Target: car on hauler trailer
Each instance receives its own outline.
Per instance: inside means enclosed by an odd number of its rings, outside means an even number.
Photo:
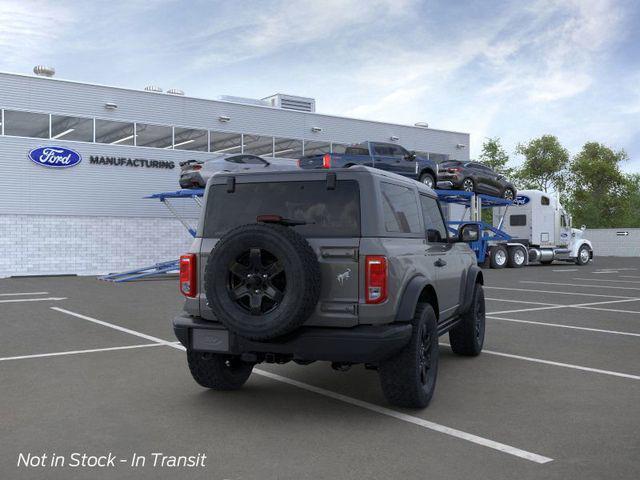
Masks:
[[[434,392],[438,365],[438,337],[448,332],[452,350],[460,355],[475,356],[481,352],[484,340],[485,314],[482,273],[467,242],[477,240],[478,229],[461,225],[457,239],[450,238],[435,192],[426,186],[405,177],[358,165],[347,169],[216,174],[208,181],[197,235],[189,253],[180,257],[180,290],[186,298],[183,314],[173,320],[175,335],[186,348],[188,364],[193,378],[202,386],[218,390],[238,389],[247,381],[255,364],[270,363],[329,361],[340,371],[360,362],[378,371],[383,391],[390,404],[418,408],[427,406]]]

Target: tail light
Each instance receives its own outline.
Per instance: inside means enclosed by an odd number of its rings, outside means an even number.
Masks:
[[[327,153],[323,155],[323,168],[331,168],[331,155],[328,153]]]
[[[387,300],[387,279],[388,275],[387,260],[385,256],[365,256],[365,302],[368,304],[378,304]]]
[[[191,167],[192,170],[200,170],[202,169],[202,165],[200,164],[196,164]]]
[[[301,159],[297,159],[297,166],[300,167],[301,167]]]
[[[185,254],[180,256],[179,265],[180,272],[179,273],[179,285],[181,293],[185,296],[193,298],[197,296],[197,275],[196,254]]]
[[[450,168],[447,170],[451,173],[457,173],[461,171],[461,169],[459,168]]]

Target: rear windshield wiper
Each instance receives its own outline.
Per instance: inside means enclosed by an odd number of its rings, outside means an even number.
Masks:
[[[279,224],[285,226],[293,226],[306,225],[310,223],[316,223],[314,222],[307,222],[303,220],[288,219],[278,215],[258,215],[256,219],[258,223],[270,223]]]

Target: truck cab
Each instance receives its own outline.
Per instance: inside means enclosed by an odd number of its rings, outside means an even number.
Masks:
[[[575,261],[580,264],[588,263],[593,257],[593,251],[591,243],[583,238],[584,228],[578,229],[572,228],[572,219],[557,198],[545,192],[537,190],[524,190],[519,192],[514,202],[503,215],[494,215],[494,226],[499,227],[512,237],[511,242],[521,244],[527,247],[529,253],[528,257],[530,262],[550,263],[554,260]]]

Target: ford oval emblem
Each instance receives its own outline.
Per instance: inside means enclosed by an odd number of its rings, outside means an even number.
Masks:
[[[517,195],[515,200],[514,203],[514,204],[519,206],[528,204],[530,200],[530,199],[528,196],[522,195]]]
[[[42,166],[54,168],[67,168],[72,167],[78,164],[82,161],[81,155],[75,151],[67,148],[54,146],[49,146],[45,147],[39,147],[31,150],[28,154],[29,159],[35,163]]]

